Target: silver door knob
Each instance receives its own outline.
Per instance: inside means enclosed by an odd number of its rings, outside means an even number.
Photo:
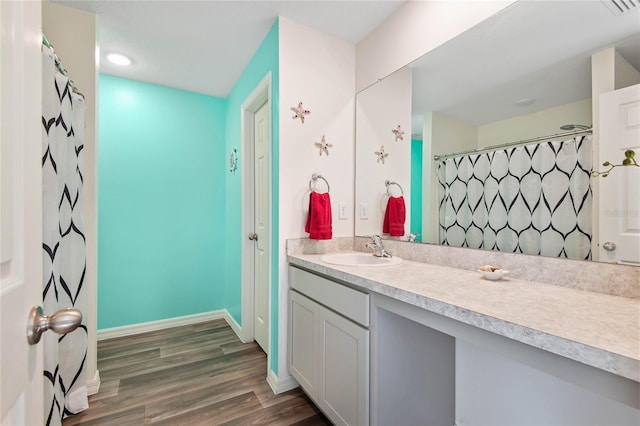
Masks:
[[[250,233],[248,237],[250,239],[248,240],[256,241],[258,240],[258,236],[257,233]]]
[[[602,247],[605,251],[609,251],[610,252],[615,250],[616,248],[616,244],[613,242],[605,242]]]
[[[27,338],[30,345],[37,344],[40,340],[42,333],[48,330],[51,330],[58,334],[65,334],[73,331],[81,324],[82,318],[81,312],[75,309],[69,308],[62,309],[50,316],[44,316],[42,307],[32,307],[29,314],[27,326]]]

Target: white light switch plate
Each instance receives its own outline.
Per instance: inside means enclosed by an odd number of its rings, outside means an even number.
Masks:
[[[364,203],[361,203],[360,206],[359,212],[360,219],[368,219],[368,204]]]
[[[339,219],[347,219],[347,203],[345,202],[340,202],[339,204],[339,208],[338,215]]]

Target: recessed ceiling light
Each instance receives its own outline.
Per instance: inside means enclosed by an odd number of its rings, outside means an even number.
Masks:
[[[535,99],[531,98],[522,98],[524,99],[517,100],[515,103],[516,106],[526,106],[531,104],[535,102]]]
[[[131,64],[131,59],[123,55],[114,53],[112,53],[107,55],[107,58],[111,63],[122,66],[126,66]]]

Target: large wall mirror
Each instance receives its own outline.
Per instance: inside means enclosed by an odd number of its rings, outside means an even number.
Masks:
[[[592,148],[598,143],[598,101],[592,93],[597,84],[591,58],[601,56],[615,63],[615,89],[640,83],[640,7],[624,12],[611,9],[607,2],[571,2],[519,1],[359,93],[356,102],[356,169],[355,236],[381,234],[390,200],[402,196],[407,210],[402,239],[419,242],[609,262],[591,246],[598,226],[597,190],[589,172],[600,167],[593,163]],[[621,171],[628,193],[640,193],[640,169]],[[640,194],[628,204],[629,223],[637,221]],[[640,156],[640,140],[632,147]],[[401,139],[397,139],[397,129],[402,129]]]

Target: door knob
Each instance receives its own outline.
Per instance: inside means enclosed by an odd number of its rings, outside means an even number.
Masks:
[[[41,306],[31,308],[28,319],[27,328],[27,337],[29,344],[33,345],[39,342],[43,331],[51,330],[58,334],[65,334],[73,331],[81,324],[82,318],[81,312],[76,309],[66,308],[59,310],[50,316],[43,315],[43,310]]]
[[[250,241],[251,240],[256,241],[258,240],[258,236],[257,233],[250,233],[248,237]]]
[[[606,251],[612,252],[613,251],[616,249],[616,244],[613,242],[605,242],[602,247]]]

